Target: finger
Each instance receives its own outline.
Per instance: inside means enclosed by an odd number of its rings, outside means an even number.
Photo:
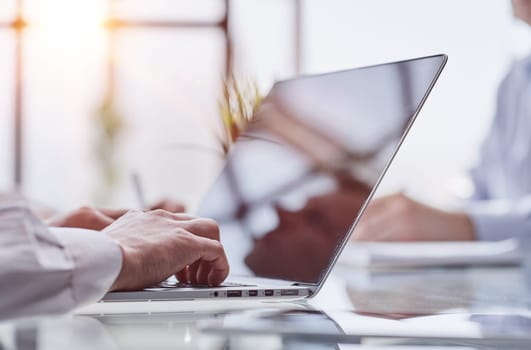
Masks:
[[[98,208],[99,211],[109,217],[115,220],[121,217],[126,214],[129,210],[127,209],[112,209]]]
[[[84,207],[79,209],[72,213],[65,215],[64,219],[61,226],[68,227],[73,227],[90,229],[95,230],[101,230],[113,223],[115,220],[107,216],[98,210],[93,208],[88,207]]]
[[[355,229],[352,238],[353,241],[358,242],[363,242],[370,241],[375,239],[375,235],[371,229],[365,224],[360,223]]]
[[[207,238],[219,241],[220,239],[220,232],[218,224],[214,220],[201,218],[199,219],[192,219],[185,223],[185,228],[190,232],[201,237]]]
[[[154,210],[148,211],[149,214],[153,215],[170,219],[176,221],[181,221],[192,220],[196,218],[195,216],[189,214],[183,213],[172,213],[165,210],[160,209],[156,209]]]
[[[151,205],[150,210],[160,209],[173,213],[181,213],[185,211],[185,207],[181,204],[169,199],[165,199],[158,202],[152,206]]]
[[[188,278],[190,283],[197,284],[198,282],[197,277],[197,273],[200,262],[201,261],[197,261],[195,262],[189,266]]]
[[[400,213],[400,209],[394,208],[390,208],[390,209],[380,213],[367,220],[361,224],[355,240],[360,241],[409,241],[413,240],[415,228],[414,225],[411,225],[404,219]]]
[[[197,237],[200,241],[201,247],[200,258],[203,262],[207,262],[210,270],[207,280],[209,285],[217,286],[223,282],[229,273],[229,264],[223,248],[220,242],[202,237]]]
[[[189,266],[187,265],[181,270],[176,273],[176,277],[180,282],[185,283],[189,283],[189,276],[188,269],[189,271]]]
[[[395,224],[393,221],[392,217],[386,209],[383,210],[370,212],[371,215],[363,216],[360,221],[354,232],[353,240],[358,241],[373,241],[378,240],[381,235],[382,231],[387,230],[387,226]]]
[[[112,224],[112,223],[116,220],[100,212],[95,212],[93,217],[89,219],[87,226],[90,227],[95,230],[101,230]]]
[[[196,277],[197,283],[204,284],[208,284],[208,277],[211,269],[209,263],[202,261],[202,263],[201,261],[197,270],[197,275]]]
[[[405,238],[404,235],[408,235],[410,230],[414,229],[417,224],[412,217],[412,214],[417,210],[417,206],[413,205],[413,201],[405,196],[398,194],[387,198],[385,205],[381,206],[378,211],[373,211],[373,214],[367,218],[366,225],[374,231],[378,230],[377,234],[381,237],[387,237],[386,240],[401,240]]]
[[[390,195],[388,196],[381,197],[375,199],[370,202],[364,214],[364,216],[371,216],[375,214],[373,213],[377,213],[388,208],[394,201],[394,195]]]
[[[358,241],[371,241],[378,240],[387,235],[382,233],[394,229],[394,228],[398,222],[402,222],[402,218],[400,216],[400,205],[397,204],[404,200],[403,194],[393,194],[391,195],[378,198],[371,202],[363,214],[360,222],[356,228],[354,233],[353,240]]]

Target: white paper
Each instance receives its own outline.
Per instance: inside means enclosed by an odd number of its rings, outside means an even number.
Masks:
[[[340,263],[344,265],[364,267],[407,267],[440,266],[487,265],[513,265],[521,263],[521,256],[516,238],[497,242],[425,242],[403,243],[386,242],[362,243],[349,243],[341,256]]]

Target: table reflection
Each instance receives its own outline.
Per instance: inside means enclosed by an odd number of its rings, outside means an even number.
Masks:
[[[394,314],[397,318],[463,311],[471,312],[493,310],[498,308],[516,310],[528,309],[531,304],[531,293],[526,284],[526,279],[522,269],[515,267],[483,268],[440,268],[408,269],[391,271],[357,272],[340,266],[336,272],[344,277],[347,282],[347,292],[354,308],[360,312],[379,314]]]
[[[453,332],[475,336],[478,343],[468,342],[467,346],[473,349],[503,349],[509,346],[508,342],[515,340],[518,344],[510,349],[525,348],[531,340],[531,294],[527,286],[525,269],[516,267],[492,268],[459,268],[399,270],[372,272],[365,270],[336,270],[334,278],[318,297],[321,301],[318,307],[308,303],[265,303],[228,306],[221,302],[210,307],[182,309],[178,312],[157,312],[138,314],[127,313],[121,314],[74,316],[0,324],[0,350],[65,349],[210,349],[335,349],[337,340],[314,337],[321,332],[328,332],[336,336],[343,334],[358,335],[360,341],[355,348],[370,349],[371,342],[364,340],[377,338],[394,333],[398,341],[385,344],[419,344],[419,339],[414,339],[416,331],[433,338],[422,338],[422,346],[441,344],[441,339]],[[337,305],[327,290],[335,291],[344,288],[351,304]],[[225,330],[224,334],[201,330],[206,322],[215,324]],[[315,336],[294,337],[284,333],[292,330],[310,333]],[[256,334],[241,333],[242,327],[254,327]],[[451,346],[463,345],[453,340]],[[174,310],[178,310],[180,303],[176,302]]]

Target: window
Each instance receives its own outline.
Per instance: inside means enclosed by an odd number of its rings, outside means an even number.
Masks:
[[[457,0],[410,0],[408,6],[398,4],[395,0],[194,0],[25,0],[23,15],[28,24],[23,37],[23,129],[23,189],[30,197],[62,209],[84,203],[129,206],[136,201],[129,178],[131,172],[140,172],[148,201],[166,195],[173,195],[192,204],[206,188],[220,164],[220,159],[200,147],[217,147],[208,125],[216,121],[221,79],[228,67],[245,77],[254,78],[265,93],[275,80],[293,76],[299,66],[303,73],[316,73],[425,54],[444,52],[450,54],[450,61],[437,88],[432,95],[399,157],[404,165],[394,179],[407,189],[408,176],[419,161],[426,166],[421,183],[430,188],[441,179],[471,166],[481,137],[488,128],[497,84],[511,59],[510,32],[513,25],[509,2],[474,0],[465,3]],[[14,20],[16,0],[4,0],[0,11],[0,87],[0,188],[13,184],[15,34],[10,23]],[[112,96],[113,108],[105,109],[107,117],[114,112],[123,119],[123,129],[109,149],[112,157],[104,161],[98,151],[106,141],[97,138],[101,106]],[[297,42],[296,7],[297,2],[302,7],[301,36]],[[107,20],[111,1],[115,5],[113,21]],[[228,27],[224,25],[226,2],[230,7]],[[433,145],[433,150],[419,155],[417,149],[426,149],[426,144]],[[527,51],[526,43],[518,41],[521,51]],[[445,137],[451,133],[454,141],[450,146]],[[112,181],[112,191],[101,185]],[[455,132],[455,125],[461,125],[462,134]],[[227,53],[231,53],[231,64],[227,65]],[[107,161],[116,169],[112,172]]]
[[[204,150],[218,147],[210,125],[217,122],[217,106],[223,74],[232,67],[231,56],[242,68],[236,71],[248,74],[267,89],[275,78],[286,76],[294,68],[289,47],[292,40],[284,34],[289,30],[290,13],[285,1],[251,1],[255,5],[249,7],[250,2],[216,0],[180,1],[170,0],[114,0],[114,11],[110,12],[111,0],[25,0],[22,14],[28,26],[24,28],[22,57],[24,77],[22,93],[23,101],[23,191],[32,198],[59,208],[69,208],[84,203],[131,206],[135,199],[130,180],[131,172],[141,175],[148,201],[170,195],[192,203],[211,181],[221,160],[217,154]],[[123,125],[114,140],[101,138],[102,118],[119,116]],[[13,137],[13,112],[9,103],[1,103],[0,114],[7,116],[0,123],[1,132]],[[5,79],[1,82],[8,89],[0,89],[0,101],[14,101],[14,82]],[[249,27],[262,27],[255,38],[243,35],[228,42],[227,36],[234,32],[246,32]],[[3,164],[13,165],[12,139],[0,154]],[[12,21],[15,13],[7,5],[2,7],[0,17]],[[12,184],[12,170],[4,166],[2,176],[6,185]],[[10,60],[1,60],[0,71],[12,69]],[[224,22],[227,3],[231,6],[230,26]],[[264,15],[275,17],[274,32],[270,30],[271,23]],[[6,37],[12,35],[6,26],[0,32]],[[265,59],[270,52],[275,52],[275,60]],[[251,74],[256,70],[263,72],[259,77]],[[13,52],[12,48],[1,48],[5,52]],[[4,39],[0,45],[10,45]],[[15,0],[9,3],[15,9]]]
[[[15,16],[16,4],[15,0],[5,0],[1,2],[3,3],[0,7],[0,23],[5,23],[11,21]]]
[[[13,140],[12,136],[13,122],[13,93],[14,79],[13,71],[14,63],[14,54],[3,54],[0,63],[0,77],[2,77],[0,91],[0,182],[0,188],[9,188],[12,184],[13,175],[12,160],[13,155],[12,148]],[[14,45],[13,34],[9,32],[0,30],[0,52],[7,53],[13,52]]]
[[[147,2],[143,0],[122,0],[116,2],[116,12],[117,16],[131,20],[178,21],[219,21],[224,15],[224,0],[197,0],[193,1],[183,0],[151,0]]]

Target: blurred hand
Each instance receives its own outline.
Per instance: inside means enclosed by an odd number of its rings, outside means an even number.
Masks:
[[[121,209],[115,210],[87,207],[83,207],[68,213],[57,215],[45,220],[45,222],[48,226],[57,227],[71,227],[95,230],[102,230],[127,212],[127,210]]]
[[[107,234],[118,242],[122,251],[123,260],[121,272],[110,290],[135,290],[154,285],[166,279],[173,274],[182,282],[200,283],[215,286],[221,284],[229,272],[229,265],[223,248],[219,240],[219,228],[213,220],[194,218],[185,214],[174,214],[160,210],[148,212],[130,211],[102,231]]]
[[[181,213],[185,211],[185,206],[171,199],[166,198],[158,202],[150,207],[149,210],[153,210],[160,209],[173,213]]]
[[[96,230],[100,231],[128,212],[128,209],[110,209],[96,208],[85,206],[68,213],[52,216],[44,220],[47,225],[53,227],[70,227]],[[184,212],[184,206],[170,199],[164,199],[149,208],[149,210],[161,209],[173,213],[180,213]]]
[[[460,240],[475,240],[474,228],[467,214],[461,213],[453,213],[444,211],[424,205],[402,194],[395,194],[373,200],[367,208],[354,232],[352,240],[357,241],[437,241]]]

